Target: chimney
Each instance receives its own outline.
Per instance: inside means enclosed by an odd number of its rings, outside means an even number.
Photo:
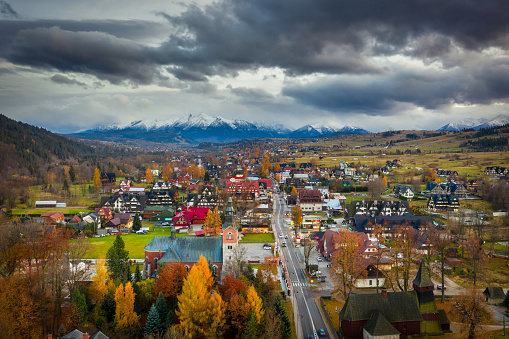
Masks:
[[[387,297],[387,289],[386,287],[382,287],[381,292],[382,295],[385,300]]]
[[[176,232],[174,228],[172,228],[171,233],[171,239],[174,240],[176,239]]]
[[[47,339],[52,339],[52,334],[48,334]]]
[[[84,333],[83,335],[83,339],[89,339],[90,337],[88,333]]]

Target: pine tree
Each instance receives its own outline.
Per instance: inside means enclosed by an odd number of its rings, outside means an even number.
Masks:
[[[285,309],[282,303],[281,297],[277,294],[274,304],[274,309],[276,314],[279,318],[281,326],[281,329],[282,339],[289,339],[291,336],[292,331],[291,328],[291,323],[289,319]]]
[[[80,323],[85,320],[86,316],[88,312],[87,304],[86,300],[86,296],[83,294],[77,289],[75,289],[72,295],[72,301],[78,310],[79,312],[79,323]]]
[[[136,212],[134,219],[132,228],[133,228],[134,231],[136,231],[140,230],[142,226],[141,223],[138,212]]]
[[[260,326],[256,316],[253,311],[252,309],[249,313],[248,320],[247,324],[244,330],[242,338],[245,339],[257,339],[261,336]]]
[[[104,298],[102,302],[101,307],[105,312],[106,317],[108,321],[108,322],[112,322],[114,319],[116,311],[116,304],[114,296],[111,294],[107,294]]]
[[[108,270],[111,274],[112,278],[117,281],[124,281],[128,277],[129,271],[129,265],[128,261],[129,257],[129,252],[125,250],[125,244],[121,236],[117,235],[113,245],[108,249],[107,254],[107,260]]]
[[[155,305],[153,305],[150,310],[147,319],[146,324],[144,329],[144,333],[147,334],[155,333],[161,330],[162,328],[161,320],[159,314]]]
[[[167,317],[169,310],[165,299],[162,293],[163,292],[160,292],[158,298],[157,298],[155,306],[162,323],[167,319]]]
[[[263,306],[261,298],[258,295],[253,285],[248,288],[247,297],[247,302],[257,321],[259,325],[260,324],[264,314]]]
[[[142,276],[140,271],[139,264],[138,265],[137,263],[135,272],[134,277],[134,278],[135,281],[133,282],[137,283],[142,281]]]
[[[71,165],[69,169],[69,176],[72,183],[76,180],[76,175],[73,165]]]

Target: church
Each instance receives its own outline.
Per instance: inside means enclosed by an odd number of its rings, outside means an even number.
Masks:
[[[222,235],[218,237],[176,237],[176,233],[173,228],[170,236],[155,236],[148,245],[144,247],[145,257],[143,272],[144,276],[155,277],[155,273],[160,264],[167,262],[183,262],[188,270],[198,261],[202,254],[211,265],[213,273],[217,280],[221,282],[222,276],[222,270],[224,263],[232,259],[238,248],[239,233],[231,198],[229,198],[226,208],[224,212],[225,217],[225,221],[222,227]]]

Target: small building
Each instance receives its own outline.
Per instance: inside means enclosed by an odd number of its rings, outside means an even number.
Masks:
[[[503,287],[487,287],[483,292],[483,293],[486,298],[486,302],[492,305],[494,305],[499,304],[503,302],[505,298],[505,294],[502,288]]]
[[[56,208],[57,202],[55,201],[36,201],[35,204],[35,208]]]

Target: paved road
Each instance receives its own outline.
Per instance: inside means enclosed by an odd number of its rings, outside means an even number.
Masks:
[[[330,331],[317,306],[317,304],[311,293],[309,286],[309,282],[304,272],[303,267],[304,258],[301,252],[292,245],[288,228],[284,223],[284,213],[285,205],[280,199],[280,195],[275,194],[274,203],[274,227],[277,233],[277,241],[280,253],[283,257],[285,272],[290,285],[291,295],[294,307],[295,320],[298,338],[307,338],[310,334],[314,339],[319,339],[319,329],[325,329],[326,334],[323,338],[335,338],[330,335]],[[287,243],[287,247],[280,247],[283,241]],[[290,239],[284,239],[286,235]],[[278,235],[283,235],[282,239]]]

